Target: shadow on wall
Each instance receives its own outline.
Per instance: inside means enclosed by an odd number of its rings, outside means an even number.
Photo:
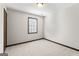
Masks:
[[[57,32],[55,33],[55,35],[53,35],[53,33],[52,34],[53,30],[52,31],[48,31],[53,28],[52,26],[54,26],[52,25],[53,22],[51,24],[50,23],[46,25],[50,28],[46,29],[47,33],[45,34],[47,39],[49,39],[79,49],[79,40],[78,39],[79,39],[78,33],[79,34],[79,30],[78,29],[79,29],[79,4],[77,4],[70,7],[64,9],[57,12],[56,16],[57,15],[57,18],[53,20],[56,20],[57,23],[56,24],[57,24]],[[51,23],[52,19],[50,20]],[[51,27],[49,27],[51,25]],[[50,25],[49,24],[50,24]]]

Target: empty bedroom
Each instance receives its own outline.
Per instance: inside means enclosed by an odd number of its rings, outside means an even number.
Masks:
[[[79,56],[79,3],[0,3],[0,32],[1,30],[0,37],[0,55],[15,56]]]

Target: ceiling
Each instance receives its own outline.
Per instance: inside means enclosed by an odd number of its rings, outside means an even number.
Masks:
[[[43,8],[38,8],[36,4],[37,3],[6,3],[6,5],[5,3],[6,7],[17,9],[23,11],[28,12],[39,15],[43,15],[43,16],[49,13],[52,13],[52,11],[58,11],[65,8],[69,7],[77,3],[45,3]]]

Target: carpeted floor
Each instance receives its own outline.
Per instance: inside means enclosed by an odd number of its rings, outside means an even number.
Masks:
[[[76,51],[62,46],[48,41],[46,40],[40,40],[36,41],[28,43],[18,45],[9,47],[7,47],[5,52],[8,53],[9,56],[78,56],[79,54],[79,52]]]

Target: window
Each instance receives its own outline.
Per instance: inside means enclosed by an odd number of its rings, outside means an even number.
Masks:
[[[37,32],[37,30],[38,28],[37,29],[38,25],[37,27],[38,23],[37,25],[38,21],[37,18],[28,17],[28,34],[38,33]]]

